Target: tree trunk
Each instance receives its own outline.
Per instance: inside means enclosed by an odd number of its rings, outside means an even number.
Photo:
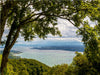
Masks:
[[[16,2],[14,0],[13,2],[8,0],[5,2],[5,5],[2,5],[1,8],[0,21],[0,44],[1,46],[1,41],[4,30],[4,29],[6,22],[7,19],[9,14],[9,9],[10,11],[12,7],[16,5]],[[11,15],[11,14],[10,13],[10,15]]]
[[[5,66],[6,68],[6,65],[4,65],[6,61],[7,62],[8,61],[7,58],[8,60],[9,50],[8,51],[10,43],[11,37],[11,36],[13,33],[14,31],[13,26],[12,24],[11,29],[8,36],[5,46],[4,50],[3,51],[2,59],[3,65],[1,62],[1,69],[2,75],[3,75],[3,70]],[[13,21],[13,23],[14,23],[14,22]]]
[[[1,75],[5,75],[4,74],[5,71],[3,70],[6,70],[8,60],[8,56],[10,52],[9,50],[5,48],[3,52],[2,58],[2,62],[3,64],[1,66]]]
[[[6,22],[9,9],[7,6],[9,5],[7,0],[5,4],[6,5],[2,5],[1,12],[0,17],[1,15],[0,20],[0,43],[1,45],[1,41],[4,30],[5,24]]]
[[[11,49],[15,43],[19,35],[19,32],[20,32],[20,27],[16,31],[15,35],[13,36],[13,38],[11,39],[12,35],[13,32],[12,31],[15,31],[11,29],[11,31],[9,32],[8,38],[6,43],[6,45],[3,51],[3,55],[2,55],[2,62],[1,62],[1,75],[4,75],[4,73],[7,67],[8,58]],[[13,27],[12,27],[13,28]],[[13,40],[12,39],[13,39]],[[12,41],[11,40],[12,40]],[[11,41],[11,42],[10,42]]]

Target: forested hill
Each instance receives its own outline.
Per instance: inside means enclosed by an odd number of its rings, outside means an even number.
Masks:
[[[58,65],[51,67],[48,66],[36,60],[32,59],[25,59],[21,58],[17,59],[9,59],[9,61],[7,67],[7,71],[5,75],[100,75],[100,70],[99,72],[100,68],[100,64],[96,65],[98,66],[95,65],[96,68],[89,63],[87,57],[83,54],[76,52],[76,56],[73,58],[73,62],[69,65],[66,64]],[[0,54],[0,64],[1,62],[1,57],[2,57]],[[48,60],[50,60],[49,58]]]
[[[46,65],[38,61],[31,59],[9,59],[8,65],[7,68],[7,73],[5,74],[10,75],[46,75],[46,74],[50,69],[51,68]],[[0,61],[1,61],[1,54],[0,56]],[[1,63],[1,62],[0,62],[0,63]]]

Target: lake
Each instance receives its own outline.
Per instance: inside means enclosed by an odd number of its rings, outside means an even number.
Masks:
[[[84,49],[83,45],[77,42],[75,43],[76,42],[61,41],[57,42],[59,41],[49,41],[49,44],[47,41],[47,43],[43,41],[41,41],[37,43],[38,42],[26,42],[23,41],[16,43],[12,49],[13,50],[17,51],[21,51],[23,53],[17,54],[16,55],[16,56],[20,56],[22,58],[35,59],[49,66],[52,66],[60,64],[66,64],[64,63],[69,64],[72,62],[73,58],[75,55],[75,51],[82,52],[84,51]],[[40,42],[41,42],[43,43],[41,44]],[[3,47],[0,48],[3,49]]]

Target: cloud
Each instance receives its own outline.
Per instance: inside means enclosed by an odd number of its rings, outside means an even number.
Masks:
[[[60,31],[61,31],[62,37],[57,36],[53,36],[50,34],[49,34],[47,39],[45,40],[67,40],[65,41],[71,40],[75,40],[80,41],[82,40],[78,37],[77,36],[76,31],[77,29],[70,23],[66,20],[58,18],[58,25],[57,26]],[[3,38],[7,35],[9,31],[8,27],[5,27],[5,31],[3,37]],[[23,39],[25,38],[22,37],[20,37],[19,36],[18,41],[25,41]],[[40,42],[40,39],[38,38],[33,39],[36,41],[39,40]]]
[[[66,20],[60,19],[58,19],[58,27],[61,32],[62,36],[63,37],[67,38],[76,37],[76,30],[77,30],[71,23]]]
[[[74,41],[81,42],[81,38],[48,38],[45,40],[52,40],[65,41]]]
[[[52,39],[53,41],[54,38],[59,39],[69,39],[67,40],[71,39],[75,39],[73,40],[77,39],[81,41],[81,38],[77,36],[76,32],[77,30],[78,29],[71,24],[71,23],[66,20],[58,18],[58,25],[57,26],[60,31],[62,35],[62,37],[57,36],[53,36],[50,34],[49,34],[47,39]]]

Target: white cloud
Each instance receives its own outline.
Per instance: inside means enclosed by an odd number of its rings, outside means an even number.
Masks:
[[[78,39],[80,42],[81,40],[78,36],[77,38],[76,30],[77,30],[71,23],[66,20],[58,18],[58,25],[57,26],[60,31],[62,35],[62,37],[57,36],[53,36],[50,34],[49,34],[47,39],[52,39],[52,41],[55,37],[57,41],[57,39],[59,39],[63,40],[64,39],[69,39],[67,40],[71,39],[75,39],[73,40]]]
[[[75,40],[80,41],[80,39],[81,38],[77,37],[76,32],[77,29],[70,23],[66,20],[58,18],[58,25],[57,26],[61,32],[62,36],[63,37],[55,36],[51,36],[53,35],[49,34],[47,40],[67,40],[65,41],[70,40]],[[4,38],[8,33],[9,31],[8,27],[5,27],[4,37],[3,35]],[[19,41],[23,41],[24,38],[23,37],[19,37],[18,40]],[[33,39],[36,41],[41,40],[38,38]]]
[[[69,37],[67,38],[71,37],[69,38],[73,37],[76,37],[76,30],[77,30],[71,23],[66,20],[60,19],[58,19],[58,27],[61,32],[63,38],[64,37],[66,36],[66,38]]]
[[[81,42],[81,38],[48,38],[45,40],[55,40],[62,41],[60,40],[71,41],[76,41]]]

